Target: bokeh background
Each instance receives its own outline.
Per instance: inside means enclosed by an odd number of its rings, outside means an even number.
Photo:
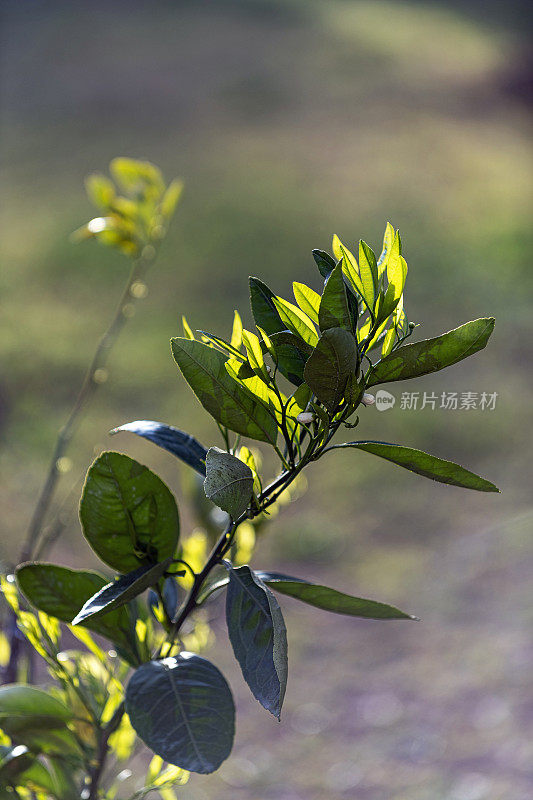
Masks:
[[[525,800],[533,794],[532,612],[531,393],[531,102],[533,94],[527,39],[532,13],[529,2],[396,2],[235,0],[66,3],[4,0],[1,11],[2,311],[0,316],[1,560],[8,565],[16,558],[58,429],[64,420],[86,364],[127,276],[127,260],[95,244],[73,245],[68,234],[92,215],[83,190],[83,177],[119,155],[147,158],[186,181],[185,194],[142,303],[114,351],[107,380],[70,448],[71,469],[61,484],[60,501],[100,449],[117,446],[155,468],[181,497],[181,478],[171,457],[132,437],[108,442],[107,430],[130,419],[160,419],[192,431],[207,444],[219,444],[217,429],[205,416],[172,363],[168,343],[184,310],[194,326],[227,335],[235,306],[247,310],[247,275],[256,274],[287,298],[293,278],[318,288],[319,277],[309,252],[314,247],[328,249],[334,232],[350,244],[362,237],[379,249],[386,219],[401,229],[408,264],[407,311],[427,337],[484,314],[497,316],[496,333],[485,351],[442,374],[427,377],[412,385],[393,385],[397,405],[385,414],[370,408],[362,412],[360,435],[426,448],[495,480],[503,494],[484,495],[434,484],[359,452],[330,456],[310,470],[308,493],[280,515],[255,554],[256,567],[274,566],[357,594],[388,601],[422,617],[420,623],[356,621],[283,601],[289,632],[291,674],[281,726],[252,700],[228,649],[220,616],[215,614],[216,662],[228,675],[239,704],[234,756],[211,778],[196,777],[180,792],[185,800]],[[495,410],[401,410],[400,392],[498,392]],[[75,485],[70,523],[52,558],[76,566],[94,564],[75,517]]]

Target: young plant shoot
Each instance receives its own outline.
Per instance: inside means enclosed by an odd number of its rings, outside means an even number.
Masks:
[[[359,406],[373,403],[372,387],[440,371],[485,348],[494,327],[493,317],[474,320],[432,339],[410,342],[415,326],[408,318],[403,304],[407,270],[399,232],[388,223],[379,255],[362,240],[355,255],[335,235],[331,254],[321,250],[312,251],[323,285],[321,294],[301,283],[294,283],[294,302],[278,297],[260,278],[250,277],[250,294],[255,330],[244,330],[237,311],[229,341],[205,330],[194,333],[184,319],[184,336],[171,339],[172,357],[203,408],[213,417],[222,435],[205,446],[188,433],[157,421],[131,421],[112,432],[132,432],[167,450],[202,480],[206,498],[218,508],[222,527],[201,559],[181,531],[177,502],[163,481],[139,461],[117,452],[102,452],[89,469],[81,497],[80,516],[83,535],[102,563],[117,576],[110,582],[99,573],[34,562],[20,564],[15,573],[18,588],[40,617],[19,610],[22,628],[49,665],[64,694],[45,694],[47,707],[35,705],[35,714],[47,714],[55,733],[72,746],[70,780],[81,774],[84,798],[107,797],[102,786],[105,764],[118,732],[123,736],[136,734],[154,753],[152,784],[167,774],[168,784],[185,780],[186,772],[211,773],[231,754],[235,727],[235,709],[229,684],[216,666],[198,652],[203,646],[199,635],[205,606],[224,595],[228,637],[243,676],[256,700],[276,718],[281,716],[288,675],[287,634],[281,604],[285,595],[327,612],[379,620],[416,619],[409,614],[379,601],[348,595],[327,586],[244,563],[238,552],[240,531],[251,532],[310,464],[339,449],[350,448],[355,460],[371,454],[433,481],[485,492],[499,491],[493,483],[454,463],[401,444],[354,438],[353,431],[360,423]],[[79,663],[58,660],[58,620],[66,622],[89,647],[105,674],[108,658],[89,635],[93,632],[110,640],[116,662],[103,708],[93,702],[96,727],[95,741],[85,741],[73,721],[71,670],[83,670]],[[32,750],[16,719],[31,724],[30,698],[22,693],[44,691],[13,685],[0,690],[0,723],[13,743]],[[253,441],[273,450],[279,467],[271,476],[261,474],[261,462]],[[6,591],[16,604],[15,586],[6,584]],[[89,772],[82,777],[87,753],[91,756]],[[31,769],[31,759],[19,767]],[[122,698],[121,682],[128,684]]]

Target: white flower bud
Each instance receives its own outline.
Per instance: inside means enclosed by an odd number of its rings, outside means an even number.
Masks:
[[[364,393],[362,399],[362,401],[363,405],[367,406],[375,404],[375,396],[369,393]]]
[[[304,424],[308,424],[312,422],[314,418],[314,414],[311,412],[302,412],[297,415],[297,421]]]

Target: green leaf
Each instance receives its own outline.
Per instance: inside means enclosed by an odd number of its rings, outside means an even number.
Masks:
[[[110,431],[111,436],[120,432],[130,432],[146,439],[166,450],[197,471],[200,475],[205,476],[205,458],[208,450],[192,436],[172,426],[160,422],[145,420],[138,420],[115,428]]]
[[[90,200],[95,206],[108,211],[115,197],[115,188],[111,180],[105,176],[99,173],[95,173],[88,176],[85,181],[85,186],[87,194]]]
[[[261,328],[269,335],[286,329],[286,325],[282,322],[273,300],[275,296],[268,286],[259,279],[254,277],[249,277],[250,293],[250,299],[252,312],[256,325]]]
[[[352,328],[347,296],[343,275],[342,261],[340,261],[330,275],[326,282],[320,304],[319,313],[319,325],[322,332],[328,329],[335,328],[341,328],[351,332]]]
[[[326,280],[329,276],[332,270],[335,268],[336,264],[335,260],[325,251],[317,249],[312,250],[313,257],[322,277]]]
[[[358,441],[334,445],[327,449],[356,448],[376,455],[423,476],[442,483],[485,492],[499,492],[498,488],[492,483],[485,479],[454,463],[413,448],[381,442],[367,441]]]
[[[77,800],[79,796],[79,788],[75,783],[72,774],[72,767],[68,768],[59,759],[49,758],[47,766],[37,759],[18,777],[19,784],[28,788],[42,790],[59,800]]]
[[[129,682],[126,694],[126,709],[133,727],[142,740],[158,755],[169,763],[190,771],[205,774],[214,772],[229,755],[233,746],[235,709],[229,686],[220,671],[206,659],[192,653],[182,652],[177,656],[147,663],[136,670]]]
[[[236,657],[241,667],[243,676],[257,700],[269,711],[279,719],[286,688],[288,668],[286,628],[279,605],[270,591],[248,566],[234,568],[226,561],[229,574],[229,582],[226,599],[226,615],[229,637]]]
[[[340,614],[357,617],[375,619],[417,619],[412,616],[401,611],[395,607],[372,600],[352,596],[328,587],[279,573],[259,572],[260,579],[276,591],[304,602],[318,608]]]
[[[159,563],[174,555],[179,537],[179,514],[173,495],[161,479],[145,466],[123,454],[109,451],[100,454],[88,471],[80,503],[80,517],[83,533],[90,546],[103,561],[118,572],[125,574],[149,563]]]
[[[28,729],[43,728],[63,728],[67,722],[72,720],[72,711],[61,701],[42,689],[27,684],[8,684],[0,687],[0,726],[10,737],[14,737]]]
[[[396,231],[390,251],[387,258],[386,270],[389,283],[389,288],[393,286],[393,298],[398,301],[402,294],[405,283],[407,272],[407,265],[405,261],[401,256],[401,248],[399,231]]]
[[[379,278],[386,269],[388,257],[395,237],[395,232],[394,228],[390,222],[387,222],[383,240],[382,252],[381,253],[377,263]]]
[[[157,565],[144,565],[108,584],[87,600],[71,623],[73,625],[78,625],[89,619],[94,619],[124,605],[158,582],[163,576],[172,562],[172,557]]]
[[[236,309],[234,312],[234,318],[231,337],[230,344],[235,350],[240,351],[242,344],[242,338],[243,328],[242,321],[240,315]]]
[[[306,314],[298,307],[280,297],[273,297],[273,301],[285,328],[288,328],[310,345],[315,346],[318,340],[318,336],[312,322]]]
[[[173,356],[187,381],[203,406],[218,422],[236,432],[254,439],[275,444],[277,437],[277,423],[271,413],[243,386],[231,377],[226,369],[226,358],[222,353],[199,342],[178,337],[171,340]]]
[[[254,277],[250,277],[250,297],[252,311],[256,325],[269,336],[275,333],[285,331],[287,327],[282,321],[273,301],[275,296],[266,284]],[[277,347],[276,353],[278,361],[278,369],[287,379],[297,386],[303,382],[303,371],[306,359],[302,359],[301,354],[288,347]]]
[[[359,272],[359,268],[355,257],[341,242],[338,236],[334,235],[332,244],[334,253],[338,260],[342,260],[342,265],[343,271],[348,280],[351,285],[352,289],[360,295],[368,306],[368,301],[365,295],[365,290]]]
[[[245,511],[251,501],[253,488],[253,474],[249,467],[238,458],[216,447],[212,447],[208,451],[206,461],[206,477],[204,483],[205,494],[212,502],[225,511],[235,520]]]
[[[291,331],[286,330],[270,335],[270,341],[274,348],[275,354],[277,355],[279,349],[286,345],[292,348],[298,352],[302,359],[303,365],[302,370],[308,357],[313,352],[314,348],[298,336]]]
[[[41,611],[66,623],[70,623],[87,600],[107,584],[107,580],[96,572],[72,569],[52,564],[34,562],[20,565],[15,572],[19,588],[30,603]],[[81,624],[86,628],[111,640],[126,661],[132,664],[138,663],[138,656],[132,641],[130,615],[124,607],[111,612],[101,619],[91,619]]]
[[[161,212],[167,221],[171,219],[174,214],[183,190],[183,181],[176,179],[171,181],[164,194],[161,203]]]
[[[301,310],[310,318],[313,323],[318,324],[319,320],[318,315],[321,299],[320,295],[312,289],[304,284],[297,282],[293,282],[293,290],[296,301]]]
[[[269,375],[265,366],[261,344],[257,335],[244,329],[242,335],[242,341],[246,350],[248,361],[254,373],[268,385],[270,381]]]
[[[40,715],[36,714],[36,721],[28,720],[28,726],[14,735],[17,742],[26,746],[33,752],[37,752],[47,756],[72,756],[79,759],[83,753],[82,749],[73,733],[67,728],[65,724],[61,727],[55,727],[49,723],[39,726]],[[8,726],[2,724],[2,730],[8,733]]]
[[[367,379],[367,387],[382,383],[419,377],[423,375],[441,370],[458,362],[484,348],[494,328],[495,318],[482,318],[467,323],[441,336],[402,346],[384,358],[371,370]]]
[[[361,239],[359,242],[359,269],[363,286],[370,305],[373,310],[375,301],[378,291],[378,270],[375,255],[371,247]]]
[[[133,195],[144,192],[147,188],[154,189],[158,194],[162,194],[164,190],[164,183],[162,175],[158,167],[147,161],[123,157],[117,157],[112,160],[110,164],[110,172],[115,180],[128,194]]]
[[[345,390],[349,375],[355,373],[357,368],[357,348],[354,337],[346,330],[339,328],[332,328],[324,331],[312,355],[306,363],[304,373],[305,381],[318,398],[326,407],[330,413],[334,413],[341,401]]]
[[[203,343],[208,345],[213,344],[227,356],[225,357],[232,357],[244,363],[246,362],[246,357],[236,348],[222,338],[203,330],[197,330],[196,333],[201,335]],[[186,338],[190,338],[188,335]]]

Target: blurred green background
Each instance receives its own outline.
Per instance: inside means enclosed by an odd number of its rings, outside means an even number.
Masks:
[[[361,414],[360,438],[377,438],[430,449],[497,482],[503,495],[482,495],[431,483],[359,452],[330,456],[309,471],[309,492],[276,520],[253,562],[317,579],[347,591],[393,603],[423,618],[421,624],[356,622],[285,602],[292,670],[281,726],[253,702],[228,650],[220,618],[213,619],[218,641],[212,657],[228,674],[239,705],[235,753],[216,776],[194,779],[180,792],[185,800],[436,800],[524,800],[533,793],[530,576],[533,559],[531,485],[531,254],[531,59],[525,47],[532,11],[528,2],[399,2],[223,0],[208,2],[3,2],[1,11],[2,294],[0,403],[2,536],[0,560],[15,561],[58,429],[70,408],[86,364],[127,277],[127,260],[94,244],[72,245],[68,234],[94,214],[83,195],[83,177],[118,155],[147,158],[186,182],[185,194],[157,265],[148,278],[150,291],[115,348],[106,382],[68,452],[73,465],[60,486],[59,501],[101,448],[120,447],[151,466],[181,495],[180,476],[171,457],[134,438],[108,440],[107,430],[130,419],[161,419],[193,432],[207,444],[220,444],[216,427],[204,415],[172,363],[168,343],[184,310],[193,326],[227,335],[235,306],[248,310],[247,275],[256,274],[287,298],[292,279],[320,285],[309,250],[329,247],[334,231],[349,244],[362,237],[379,249],[386,219],[400,229],[410,269],[406,293],[408,318],[420,323],[419,337],[436,334],[481,315],[497,316],[496,333],[485,351],[444,373],[392,388],[398,403],[387,414],[370,407]],[[401,410],[400,394],[409,391],[498,392],[494,411]],[[53,559],[78,566],[93,563],[74,514]],[[74,509],[78,485],[68,503]]]

